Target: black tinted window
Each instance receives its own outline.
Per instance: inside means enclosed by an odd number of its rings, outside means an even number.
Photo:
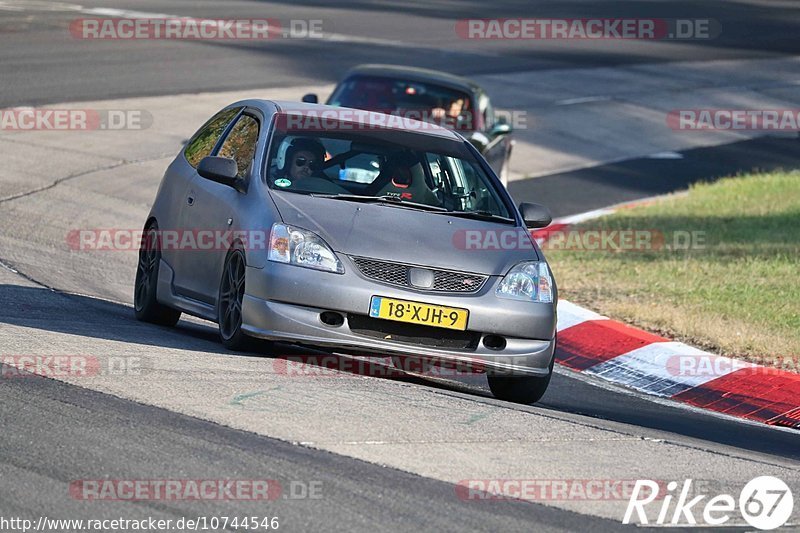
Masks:
[[[229,123],[242,108],[234,108],[221,111],[209,120],[193,137],[187,145],[184,151],[184,155],[189,163],[196,168],[201,160],[206,156],[210,155],[215,145]]]
[[[247,115],[242,115],[229,133],[219,151],[218,155],[222,157],[233,158],[237,163],[239,177],[244,177],[249,169],[254,156],[259,130],[259,126],[257,120]]]

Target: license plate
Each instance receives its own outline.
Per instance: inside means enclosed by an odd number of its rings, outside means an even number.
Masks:
[[[466,330],[469,311],[465,309],[448,307],[403,300],[392,299],[378,296],[372,296],[371,301],[369,316],[377,318],[458,330]]]

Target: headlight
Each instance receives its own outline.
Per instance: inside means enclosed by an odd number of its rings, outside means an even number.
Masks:
[[[530,301],[541,303],[552,303],[553,299],[552,288],[552,278],[547,263],[530,261],[519,263],[513,267],[501,282],[496,291],[497,297]]]
[[[272,226],[270,238],[269,260],[277,262],[286,263],[309,268],[343,274],[345,269],[336,255],[320,237],[311,232],[288,225],[276,223]]]

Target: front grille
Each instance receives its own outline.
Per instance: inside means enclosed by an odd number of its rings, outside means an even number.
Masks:
[[[405,265],[379,261],[362,258],[353,257],[352,259],[363,275],[368,278],[379,281],[395,285],[404,286],[410,285],[408,278],[409,268]]]
[[[439,348],[469,350],[475,350],[480,340],[481,334],[477,332],[461,331],[392,321],[354,314],[347,314],[349,329],[354,333],[379,339],[427,346]]]
[[[488,278],[487,276],[475,274],[436,269],[430,269],[434,275],[434,282],[432,288],[421,288],[415,287],[410,283],[409,272],[415,266],[405,264],[382,261],[360,257],[351,257],[361,273],[367,278],[389,284],[414,289],[441,292],[454,292],[467,293],[478,292]]]

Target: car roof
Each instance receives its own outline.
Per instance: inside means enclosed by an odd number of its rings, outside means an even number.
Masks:
[[[291,115],[301,115],[326,120],[336,119],[367,127],[364,129],[377,128],[385,130],[403,131],[423,135],[430,135],[460,142],[464,140],[458,133],[434,124],[407,118],[374,112],[320,104],[314,104],[292,101],[256,99],[250,99],[237,102],[227,107],[242,106],[247,106],[256,108],[269,115],[275,112]]]
[[[354,67],[347,72],[343,79],[356,75],[367,75],[407,80],[412,81],[433,83],[450,88],[472,93],[482,92],[481,87],[475,82],[469,79],[444,72],[422,68],[383,64],[365,64]]]

